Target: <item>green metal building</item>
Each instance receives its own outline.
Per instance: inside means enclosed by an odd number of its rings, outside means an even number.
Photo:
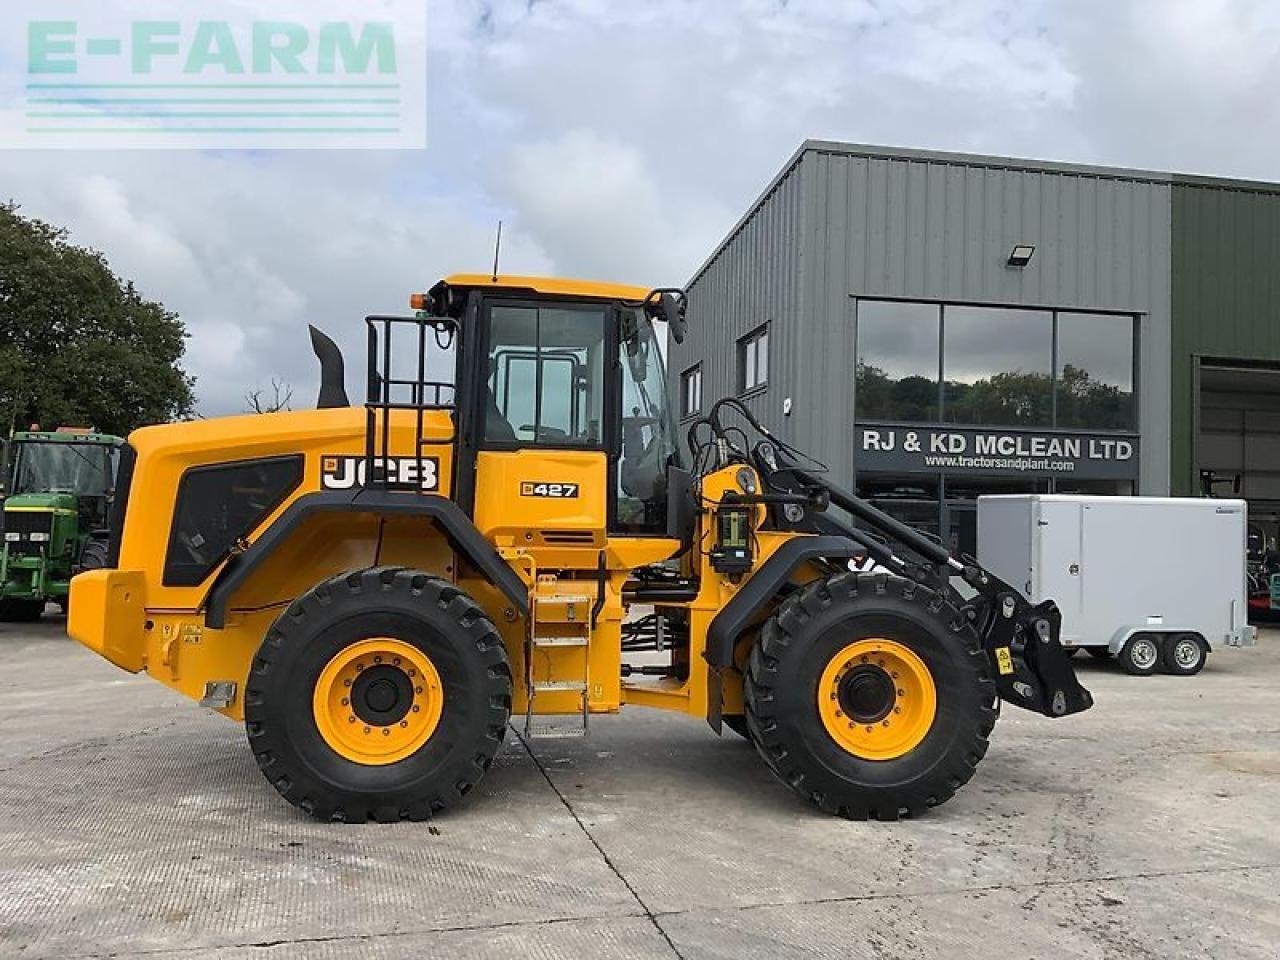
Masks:
[[[689,419],[718,395],[741,395],[779,434],[826,460],[836,478],[898,515],[971,549],[976,496],[1000,491],[1163,495],[1240,494],[1274,537],[1280,515],[1280,185],[1145,171],[811,141],[803,144],[690,281],[690,336],[669,354],[673,404]]]

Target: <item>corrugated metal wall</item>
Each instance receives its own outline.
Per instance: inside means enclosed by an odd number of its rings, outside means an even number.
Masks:
[[[1141,314],[1140,401],[1143,493],[1166,493],[1168,478],[1170,187],[1161,179],[951,155],[937,155],[809,142],[791,168],[691,284],[692,336],[672,365],[673,379],[696,358],[706,358],[705,398],[734,389],[735,339],[767,317],[774,321],[769,391],[758,401],[787,438],[829,462],[835,476],[846,482],[851,475],[855,296],[1124,311]],[[1020,241],[1038,247],[1030,266],[1019,270],[1005,266],[1011,247]],[[782,417],[782,403],[790,397],[793,413]],[[756,306],[763,294],[769,307]]]
[[[786,169],[689,285],[689,330],[684,345],[669,344],[669,367],[674,407],[678,415],[680,374],[694,363],[701,362],[703,374],[703,413],[719,397],[737,394],[737,340],[767,322],[769,326],[769,388],[747,400],[754,413],[775,420],[781,417],[781,390],[774,386],[779,373],[791,366],[783,360],[793,350],[802,326],[793,320],[801,315],[801,256],[802,192],[797,167]]]
[[[888,297],[988,304],[1131,311],[1142,315],[1140,381],[1143,492],[1162,493],[1167,491],[1170,260],[1169,185],[1150,179],[1094,175],[978,160],[870,156],[819,148],[805,153],[800,172],[808,191],[811,261],[805,295],[814,306],[806,322],[809,333],[790,382],[804,387],[805,397],[794,397],[795,440],[802,446],[821,441],[833,466],[852,463],[852,430],[833,430],[832,412],[853,410],[852,296]],[[1015,243],[1035,244],[1035,256],[1025,269],[1007,267],[1008,254]],[[822,370],[821,395],[810,377],[799,375],[810,369]]]
[[[1274,361],[1280,358],[1280,195],[1268,191],[1179,183],[1173,187],[1172,205],[1173,257],[1172,292],[1172,418],[1175,426],[1172,447],[1174,492],[1185,495],[1199,492],[1192,426],[1196,421],[1195,371],[1199,358]]]

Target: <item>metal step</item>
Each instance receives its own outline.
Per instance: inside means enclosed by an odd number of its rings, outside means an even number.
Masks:
[[[534,681],[531,688],[535,693],[546,692],[574,692],[585,693],[588,688],[587,681],[565,680],[552,680],[548,681]]]
[[[533,641],[534,648],[547,647],[585,647],[588,643],[588,637],[584,635],[561,635],[559,636],[534,636]]]
[[[587,735],[587,729],[575,715],[575,723],[571,725],[541,721],[536,721],[527,725],[525,735],[531,739],[559,739],[582,738]]]

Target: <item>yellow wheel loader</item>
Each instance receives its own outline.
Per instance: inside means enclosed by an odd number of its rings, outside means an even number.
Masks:
[[[264,776],[285,799],[318,819],[353,822],[424,819],[460,800],[483,777],[511,725],[526,738],[585,735],[591,716],[644,706],[687,714],[748,738],[784,785],[827,812],[853,818],[897,819],[944,802],[970,778],[985,752],[1001,700],[1053,718],[1091,706],[1059,644],[1060,616],[1051,601],[1032,606],[1012,586],[826,480],[816,464],[770,432],[736,399],[720,400],[677,439],[654,324],[680,342],[686,323],[684,293],[568,280],[461,275],[412,298],[412,317],[368,317],[367,402],[349,404],[337,345],[313,328],[310,335],[323,372],[318,409],[154,426],[135,431],[122,452],[105,567],[73,578],[69,633],[128,672],[143,672],[243,725]]]

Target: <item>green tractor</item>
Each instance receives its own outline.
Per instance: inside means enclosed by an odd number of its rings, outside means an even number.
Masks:
[[[0,552],[0,621],[36,621],[51,600],[66,610],[70,578],[82,570],[102,567],[107,563],[108,511],[113,495],[122,438],[75,428],[60,428],[56,431],[16,433],[5,446],[3,525],[3,548]]]

